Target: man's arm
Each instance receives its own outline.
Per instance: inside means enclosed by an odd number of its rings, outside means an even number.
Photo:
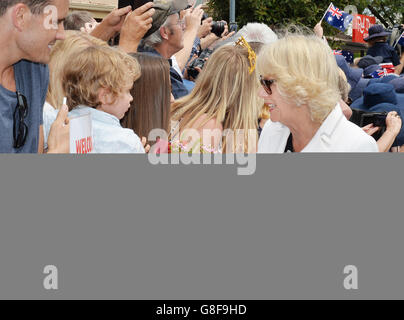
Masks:
[[[184,34],[184,48],[175,54],[175,57],[179,66],[180,70],[183,70],[190,57],[194,42],[198,32],[202,17],[204,12],[201,8],[201,4],[198,7],[194,8],[192,12],[190,11],[187,12],[184,18],[185,19],[186,27]]]

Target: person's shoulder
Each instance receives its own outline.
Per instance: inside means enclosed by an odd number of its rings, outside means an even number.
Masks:
[[[48,65],[33,62],[26,60],[20,60],[16,65],[17,70],[21,71],[25,73],[31,73],[31,74],[41,78],[47,78],[49,75],[49,69]]]
[[[15,70],[15,77],[18,84],[19,82],[20,88],[23,92],[36,92],[41,95],[41,105],[43,105],[43,101],[45,101],[46,93],[48,88],[49,80],[49,67],[43,64],[31,62],[26,60],[21,60],[14,66]]]
[[[351,152],[378,152],[378,147],[376,142],[374,138],[370,136],[362,129],[358,126],[347,119],[343,119],[343,125],[340,129],[344,131],[342,136],[351,146]]]
[[[216,129],[223,130],[223,127],[221,123],[217,121],[216,117],[209,120],[204,124],[201,127],[200,125],[206,121],[207,117],[207,115],[206,114],[202,114],[196,121],[195,120],[194,127],[200,128],[200,130],[214,130]]]
[[[119,144],[121,144],[123,151],[124,149],[126,153],[145,153],[145,151],[140,139],[138,135],[131,129],[121,127],[120,132],[120,137],[118,143]]]

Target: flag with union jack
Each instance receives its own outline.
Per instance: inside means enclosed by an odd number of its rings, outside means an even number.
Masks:
[[[395,71],[394,65],[391,63],[383,63],[378,65],[384,70],[386,70],[387,74],[393,74]]]
[[[370,76],[373,78],[382,78],[391,74],[394,74],[395,68],[394,70],[394,65],[391,63],[381,63],[383,64],[379,64],[379,69],[371,73]]]
[[[382,78],[388,75],[385,69],[381,69],[377,70],[371,73],[370,76],[373,78]]]
[[[350,23],[352,22],[353,18],[353,16],[348,14],[336,7],[331,3],[324,17],[325,21],[332,26],[340,30],[341,31],[345,31]]]

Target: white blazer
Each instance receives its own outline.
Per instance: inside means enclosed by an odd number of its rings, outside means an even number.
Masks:
[[[362,129],[353,123],[347,120],[343,114],[339,104],[332,110],[312,139],[301,152],[378,152],[378,146],[374,138],[365,133]],[[290,132],[288,128],[281,123],[268,120],[263,129],[258,144],[258,153],[283,153],[285,149]]]

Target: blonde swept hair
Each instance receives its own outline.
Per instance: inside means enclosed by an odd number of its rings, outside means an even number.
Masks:
[[[66,35],[65,40],[58,40],[52,49],[51,56],[49,64],[50,74],[49,84],[46,101],[56,109],[59,109],[62,105],[63,99],[66,95],[63,89],[62,80],[64,70],[66,65],[70,63],[71,57],[84,49],[95,45],[108,47],[107,43],[86,33],[78,31],[65,31]]]
[[[338,68],[339,74],[339,82],[338,80],[339,90],[341,94],[341,97],[344,102],[348,102],[348,96],[351,89],[351,87],[348,82],[346,76],[344,72],[341,68]]]
[[[141,73],[139,64],[135,58],[116,48],[94,45],[83,50],[70,57],[70,63],[65,66],[62,79],[64,92],[66,93],[67,101],[70,110],[79,105],[83,105],[95,108],[99,106],[98,92],[102,88],[108,89],[115,100],[125,87],[132,87],[134,82],[140,77]]]
[[[318,37],[311,35],[294,35],[289,34],[273,44],[262,49],[257,60],[257,67],[258,71],[261,75],[275,80],[280,94],[298,106],[306,105],[309,107],[311,118],[313,122],[322,123],[328,115],[335,107],[337,103],[341,98],[338,84],[339,80],[339,72],[336,60],[330,48]]]
[[[218,48],[211,56],[197,79],[194,89],[190,94],[176,101],[172,106],[171,116],[173,121],[179,121],[179,132],[192,127],[202,116],[204,120],[199,125],[198,129],[214,118],[223,125],[223,130],[229,129],[233,131],[243,130],[244,142],[243,148],[245,153],[255,149],[258,137],[257,132],[258,118],[263,102],[258,96],[259,82],[254,70],[251,75],[249,71],[250,65],[248,57],[248,51],[245,47],[228,45]],[[227,146],[226,141],[232,133],[225,133],[222,139],[222,152],[234,152],[239,149],[234,146]],[[252,140],[250,132],[255,132]],[[230,137],[233,142],[235,139]]]

